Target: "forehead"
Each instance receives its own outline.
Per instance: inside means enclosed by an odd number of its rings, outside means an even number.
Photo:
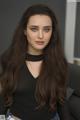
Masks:
[[[32,16],[29,18],[28,25],[34,25],[38,26],[36,25],[47,26],[45,25],[49,26],[47,25],[51,26],[52,25],[52,21],[50,17],[46,15],[36,15]]]

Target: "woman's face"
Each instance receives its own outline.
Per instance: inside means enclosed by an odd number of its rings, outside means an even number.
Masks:
[[[44,51],[43,50],[48,44],[50,40],[52,33],[52,22],[50,17],[46,15],[35,15],[30,17],[27,25],[25,31],[24,29],[24,34],[25,34],[28,41],[28,52],[32,54],[40,54]]]

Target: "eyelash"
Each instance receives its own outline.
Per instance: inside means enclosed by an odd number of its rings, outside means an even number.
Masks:
[[[39,29],[36,28],[31,28],[32,31],[35,32]]]
[[[51,29],[44,29],[45,32],[49,32]]]
[[[31,28],[32,31],[35,32],[39,29],[36,28]],[[48,32],[52,29],[47,28],[49,29],[42,29],[46,32]]]

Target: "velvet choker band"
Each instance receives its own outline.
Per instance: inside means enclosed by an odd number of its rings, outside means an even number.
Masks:
[[[42,54],[38,55],[34,55],[27,53],[26,54],[25,59],[29,61],[39,61],[44,59],[44,55]]]

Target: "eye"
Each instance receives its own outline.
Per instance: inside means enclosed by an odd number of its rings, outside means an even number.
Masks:
[[[36,28],[29,28],[34,32],[35,32],[39,29]]]
[[[46,31],[46,33],[51,31],[52,30],[52,26],[45,26],[43,29],[45,33]]]
[[[51,31],[51,29],[49,28],[44,28],[44,31],[47,32]]]

